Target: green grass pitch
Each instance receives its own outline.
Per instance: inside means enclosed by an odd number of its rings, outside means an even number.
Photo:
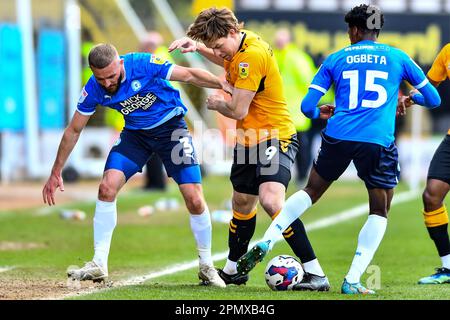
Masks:
[[[371,264],[379,271],[380,286],[375,296],[353,297],[340,295],[340,286],[352,260],[359,231],[366,219],[366,215],[310,232],[309,236],[320,262],[331,283],[331,291],[319,293],[301,292],[274,292],[267,287],[264,280],[265,263],[278,254],[293,254],[285,242],[279,242],[269,256],[251,272],[249,282],[244,286],[230,286],[225,289],[198,286],[197,267],[148,280],[142,284],[130,286],[114,287],[86,295],[78,295],[76,299],[116,299],[207,300],[214,299],[237,300],[251,300],[370,299],[450,299],[450,285],[430,286],[420,286],[416,284],[420,277],[431,274],[440,263],[436,250],[426,231],[421,213],[421,202],[419,193],[414,199],[392,207],[385,237]],[[158,212],[144,219],[136,214],[138,207],[153,203],[160,197],[177,197],[181,203],[181,197],[175,184],[171,183],[167,193],[145,192],[138,189],[129,190],[118,198],[118,223],[113,238],[109,261],[110,279],[115,282],[141,275],[146,275],[196,259],[195,243],[189,227],[189,218],[184,206],[175,211]],[[30,282],[46,279],[64,282],[66,269],[69,265],[81,265],[91,259],[93,251],[92,217],[95,203],[72,203],[69,207],[81,209],[89,213],[85,221],[61,220],[56,207],[50,215],[40,216],[36,214],[40,208],[0,213],[0,242],[35,243],[41,244],[39,248],[20,250],[0,250],[0,266],[15,266],[14,270],[0,273],[0,283],[25,279]],[[367,202],[367,192],[362,182],[336,182],[320,201],[302,217],[306,225],[323,218]],[[231,185],[226,177],[206,177],[203,184],[206,198],[211,211],[223,208],[223,204],[231,195]],[[227,252],[228,224],[213,223],[213,253]],[[259,207],[255,236],[253,240],[259,239],[270,222],[269,216]],[[397,195],[407,188],[400,184],[396,191]],[[223,267],[225,260],[215,261],[216,267]],[[372,274],[365,274],[362,282],[370,281]],[[293,184],[288,193],[296,191]]]

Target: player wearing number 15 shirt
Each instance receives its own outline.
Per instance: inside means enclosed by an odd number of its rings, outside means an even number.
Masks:
[[[398,182],[399,170],[397,148],[394,142],[394,127],[396,119],[399,86],[404,79],[420,91],[426,107],[432,108],[440,105],[440,98],[436,90],[429,82],[423,72],[409,56],[400,50],[385,44],[378,43],[377,38],[384,22],[383,13],[375,6],[361,5],[351,9],[345,16],[351,45],[330,55],[323,63],[312,81],[310,88],[301,105],[302,111],[307,117],[328,119],[328,123],[322,134],[321,146],[312,168],[307,186],[290,197],[286,202],[281,212],[266,232],[261,242],[242,258],[244,264],[254,259],[252,252],[268,252],[279,232],[287,227],[292,219],[296,219],[318,200],[334,181],[338,179],[353,160],[358,175],[364,182],[369,194],[369,216],[359,234],[357,248],[349,271],[345,277],[341,289],[343,294],[374,294],[373,290],[368,289],[361,285],[360,278],[370,263],[384,235],[387,224],[387,215],[393,195],[393,189]],[[335,106],[327,105],[316,108],[321,96],[326,93],[333,83],[335,87]]]

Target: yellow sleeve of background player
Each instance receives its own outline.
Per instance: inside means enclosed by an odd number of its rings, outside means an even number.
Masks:
[[[265,56],[263,53],[259,53],[255,50],[250,51],[242,53],[235,62],[238,72],[234,87],[240,89],[244,89],[255,92],[258,90],[261,80],[265,75],[264,64],[265,66]]]
[[[450,62],[450,43],[445,46],[442,49],[439,53],[434,62],[432,66],[428,72],[427,75],[430,79],[436,82],[440,82],[444,81],[447,77],[447,66]]]

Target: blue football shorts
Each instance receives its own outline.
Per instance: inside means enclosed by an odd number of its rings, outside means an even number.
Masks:
[[[142,168],[146,164],[153,153],[158,154],[162,161],[168,175],[174,179],[178,184],[197,183],[201,183],[201,173],[194,147],[192,143],[192,139],[183,116],[177,116],[155,128],[147,130],[135,130],[125,129],[121,132],[120,137],[112,148],[106,161],[105,170],[114,169],[123,171],[127,180],[137,172],[142,172]]]
[[[358,176],[364,181],[367,188],[370,189],[378,188],[385,189],[392,189],[397,185],[400,171],[397,148],[394,142],[388,147],[372,143],[341,140],[333,138],[322,132],[322,143],[318,155],[314,161],[313,165],[318,174],[324,179],[328,181],[334,181],[338,179],[347,168],[352,160],[357,170]]]

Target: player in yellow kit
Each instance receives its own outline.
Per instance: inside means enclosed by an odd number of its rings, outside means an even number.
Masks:
[[[291,178],[291,170],[298,147],[295,128],[289,114],[284,96],[282,79],[271,47],[256,34],[243,28],[229,8],[211,8],[201,12],[187,32],[188,37],[174,41],[168,50],[180,49],[182,53],[197,51],[203,56],[225,69],[226,79],[233,87],[232,101],[226,101],[223,96],[215,95],[207,97],[207,105],[210,110],[214,110],[227,117],[237,120],[237,141],[234,152],[234,160],[230,177],[233,187],[233,215],[229,229],[229,253],[225,268],[218,272],[227,284],[242,284],[248,280],[248,275],[237,274],[236,262],[247,250],[249,242],[254,232],[256,223],[256,206],[258,201],[267,213],[273,218],[278,214],[284,203],[286,189]],[[306,235],[302,222],[298,219],[290,225],[283,235],[296,255],[300,258],[307,275],[295,289],[325,291],[329,289],[329,282],[322,270]]]
[[[436,269],[436,273],[432,275],[419,280],[419,284],[437,284],[450,283],[450,244],[448,230],[448,213],[444,204],[444,200],[450,188],[450,128],[444,139],[436,151],[430,164],[427,179],[427,184],[422,196],[424,209],[423,212],[425,223],[430,236],[435,244],[442,262],[442,267]],[[439,53],[427,75],[430,82],[436,87],[443,81],[450,77],[450,44],[447,44]],[[416,103],[421,104],[421,101],[416,101],[415,95],[412,96]]]

